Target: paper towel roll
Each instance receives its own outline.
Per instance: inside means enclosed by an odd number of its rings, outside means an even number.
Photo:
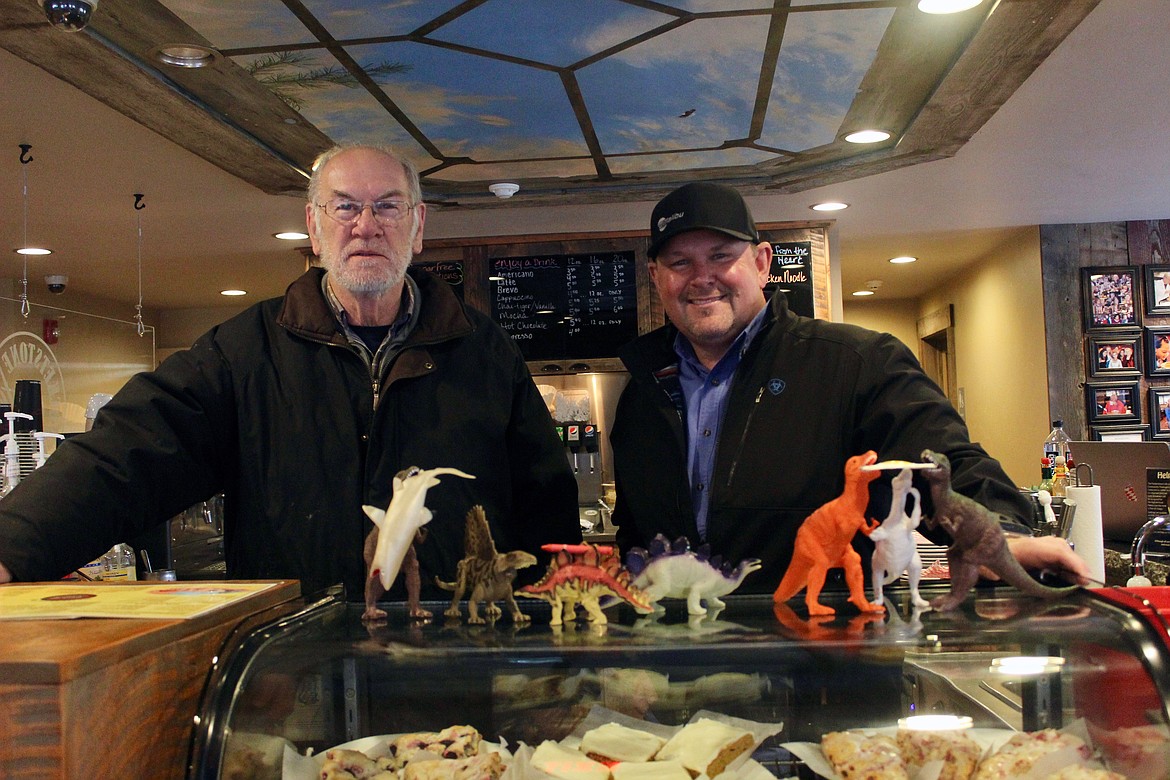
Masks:
[[[1078,487],[1069,486],[1067,490],[1067,498],[1076,501],[1076,508],[1068,538],[1073,543],[1075,552],[1088,565],[1090,577],[1099,582],[1105,582],[1104,547],[1103,540],[1100,486]]]

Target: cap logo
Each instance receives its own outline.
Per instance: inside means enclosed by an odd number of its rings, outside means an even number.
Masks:
[[[656,227],[659,232],[663,232],[671,222],[684,216],[683,212],[677,212],[671,215],[659,218]]]

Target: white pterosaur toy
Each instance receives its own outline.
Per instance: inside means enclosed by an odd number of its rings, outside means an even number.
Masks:
[[[387,614],[377,607],[378,600],[391,586],[405,565],[409,616],[418,619],[430,617],[430,613],[422,609],[419,599],[420,581],[417,557],[413,545],[420,531],[433,517],[424,504],[428,490],[439,484],[438,476],[447,474],[469,479],[476,477],[453,468],[438,468],[426,470],[412,466],[394,476],[391,502],[386,510],[366,504],[362,509],[375,525],[365,541],[364,555],[367,571],[363,620],[383,619]]]

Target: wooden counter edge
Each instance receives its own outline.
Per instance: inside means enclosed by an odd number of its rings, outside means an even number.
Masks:
[[[299,582],[294,580],[232,580],[222,584],[261,583],[273,582],[273,586],[195,617],[183,619],[85,618],[62,620],[4,620],[0,644],[0,684],[58,684],[78,678],[163,645],[227,622],[234,623],[250,615],[296,599],[301,595]],[[215,581],[200,581],[200,585],[215,584]],[[117,587],[135,587],[136,584],[126,583]],[[30,656],[30,648],[36,648],[36,657]]]

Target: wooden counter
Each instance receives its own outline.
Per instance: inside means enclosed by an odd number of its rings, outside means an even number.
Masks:
[[[0,620],[0,778],[184,778],[192,726],[210,664],[231,631],[260,612],[299,598],[299,582],[280,581],[272,587],[198,617],[182,620],[119,619],[27,620]],[[105,587],[137,587],[133,584],[99,583]]]

